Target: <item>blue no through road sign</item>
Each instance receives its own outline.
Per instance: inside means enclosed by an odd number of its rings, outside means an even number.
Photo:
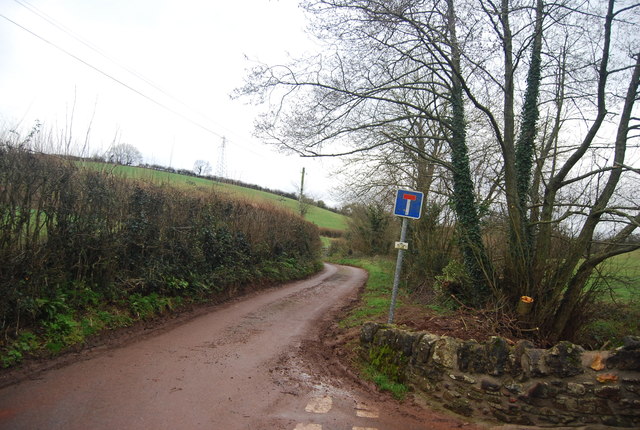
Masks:
[[[421,192],[400,189],[397,192],[394,210],[394,215],[416,219],[420,219],[423,197],[423,193]]]

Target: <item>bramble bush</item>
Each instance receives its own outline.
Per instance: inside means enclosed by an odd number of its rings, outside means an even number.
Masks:
[[[16,344],[26,329],[46,332],[53,347],[81,329],[86,314],[107,305],[127,304],[134,318],[170,305],[164,298],[187,297],[228,297],[247,284],[262,284],[304,276],[318,269],[321,245],[317,227],[292,213],[269,206],[227,199],[209,190],[186,190],[119,178],[107,173],[85,170],[63,158],[37,153],[0,141],[0,329],[5,351],[12,345],[16,357],[24,352],[24,342]]]

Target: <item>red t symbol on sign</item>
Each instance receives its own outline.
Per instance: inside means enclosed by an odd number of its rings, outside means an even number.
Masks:
[[[406,200],[405,215],[409,215],[411,203],[411,201],[415,201],[417,198],[417,196],[415,195],[409,194],[405,194],[401,196],[403,197],[402,198]]]

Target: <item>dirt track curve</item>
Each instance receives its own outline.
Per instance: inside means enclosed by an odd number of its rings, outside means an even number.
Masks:
[[[0,429],[97,429],[330,430],[395,430],[473,428],[450,417],[423,411],[408,404],[401,404],[377,393],[351,378],[323,341],[331,320],[353,298],[367,277],[363,270],[327,264],[324,271],[310,279],[292,283],[219,306],[178,326],[120,347],[104,350],[88,359],[37,374],[36,378],[28,379],[0,390]]]

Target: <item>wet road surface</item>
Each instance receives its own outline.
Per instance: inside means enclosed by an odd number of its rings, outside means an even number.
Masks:
[[[231,430],[237,429],[336,430],[404,430],[460,427],[463,423],[450,418],[431,416],[427,421],[422,413],[409,414],[394,402],[385,401],[364,389],[326,374],[326,369],[301,353],[303,343],[320,337],[320,327],[353,297],[366,279],[365,271],[350,267],[326,265],[324,270],[315,277],[256,294],[216,307],[212,311],[162,333],[96,354],[89,359],[38,374],[36,378],[0,389],[0,429],[198,429]]]

